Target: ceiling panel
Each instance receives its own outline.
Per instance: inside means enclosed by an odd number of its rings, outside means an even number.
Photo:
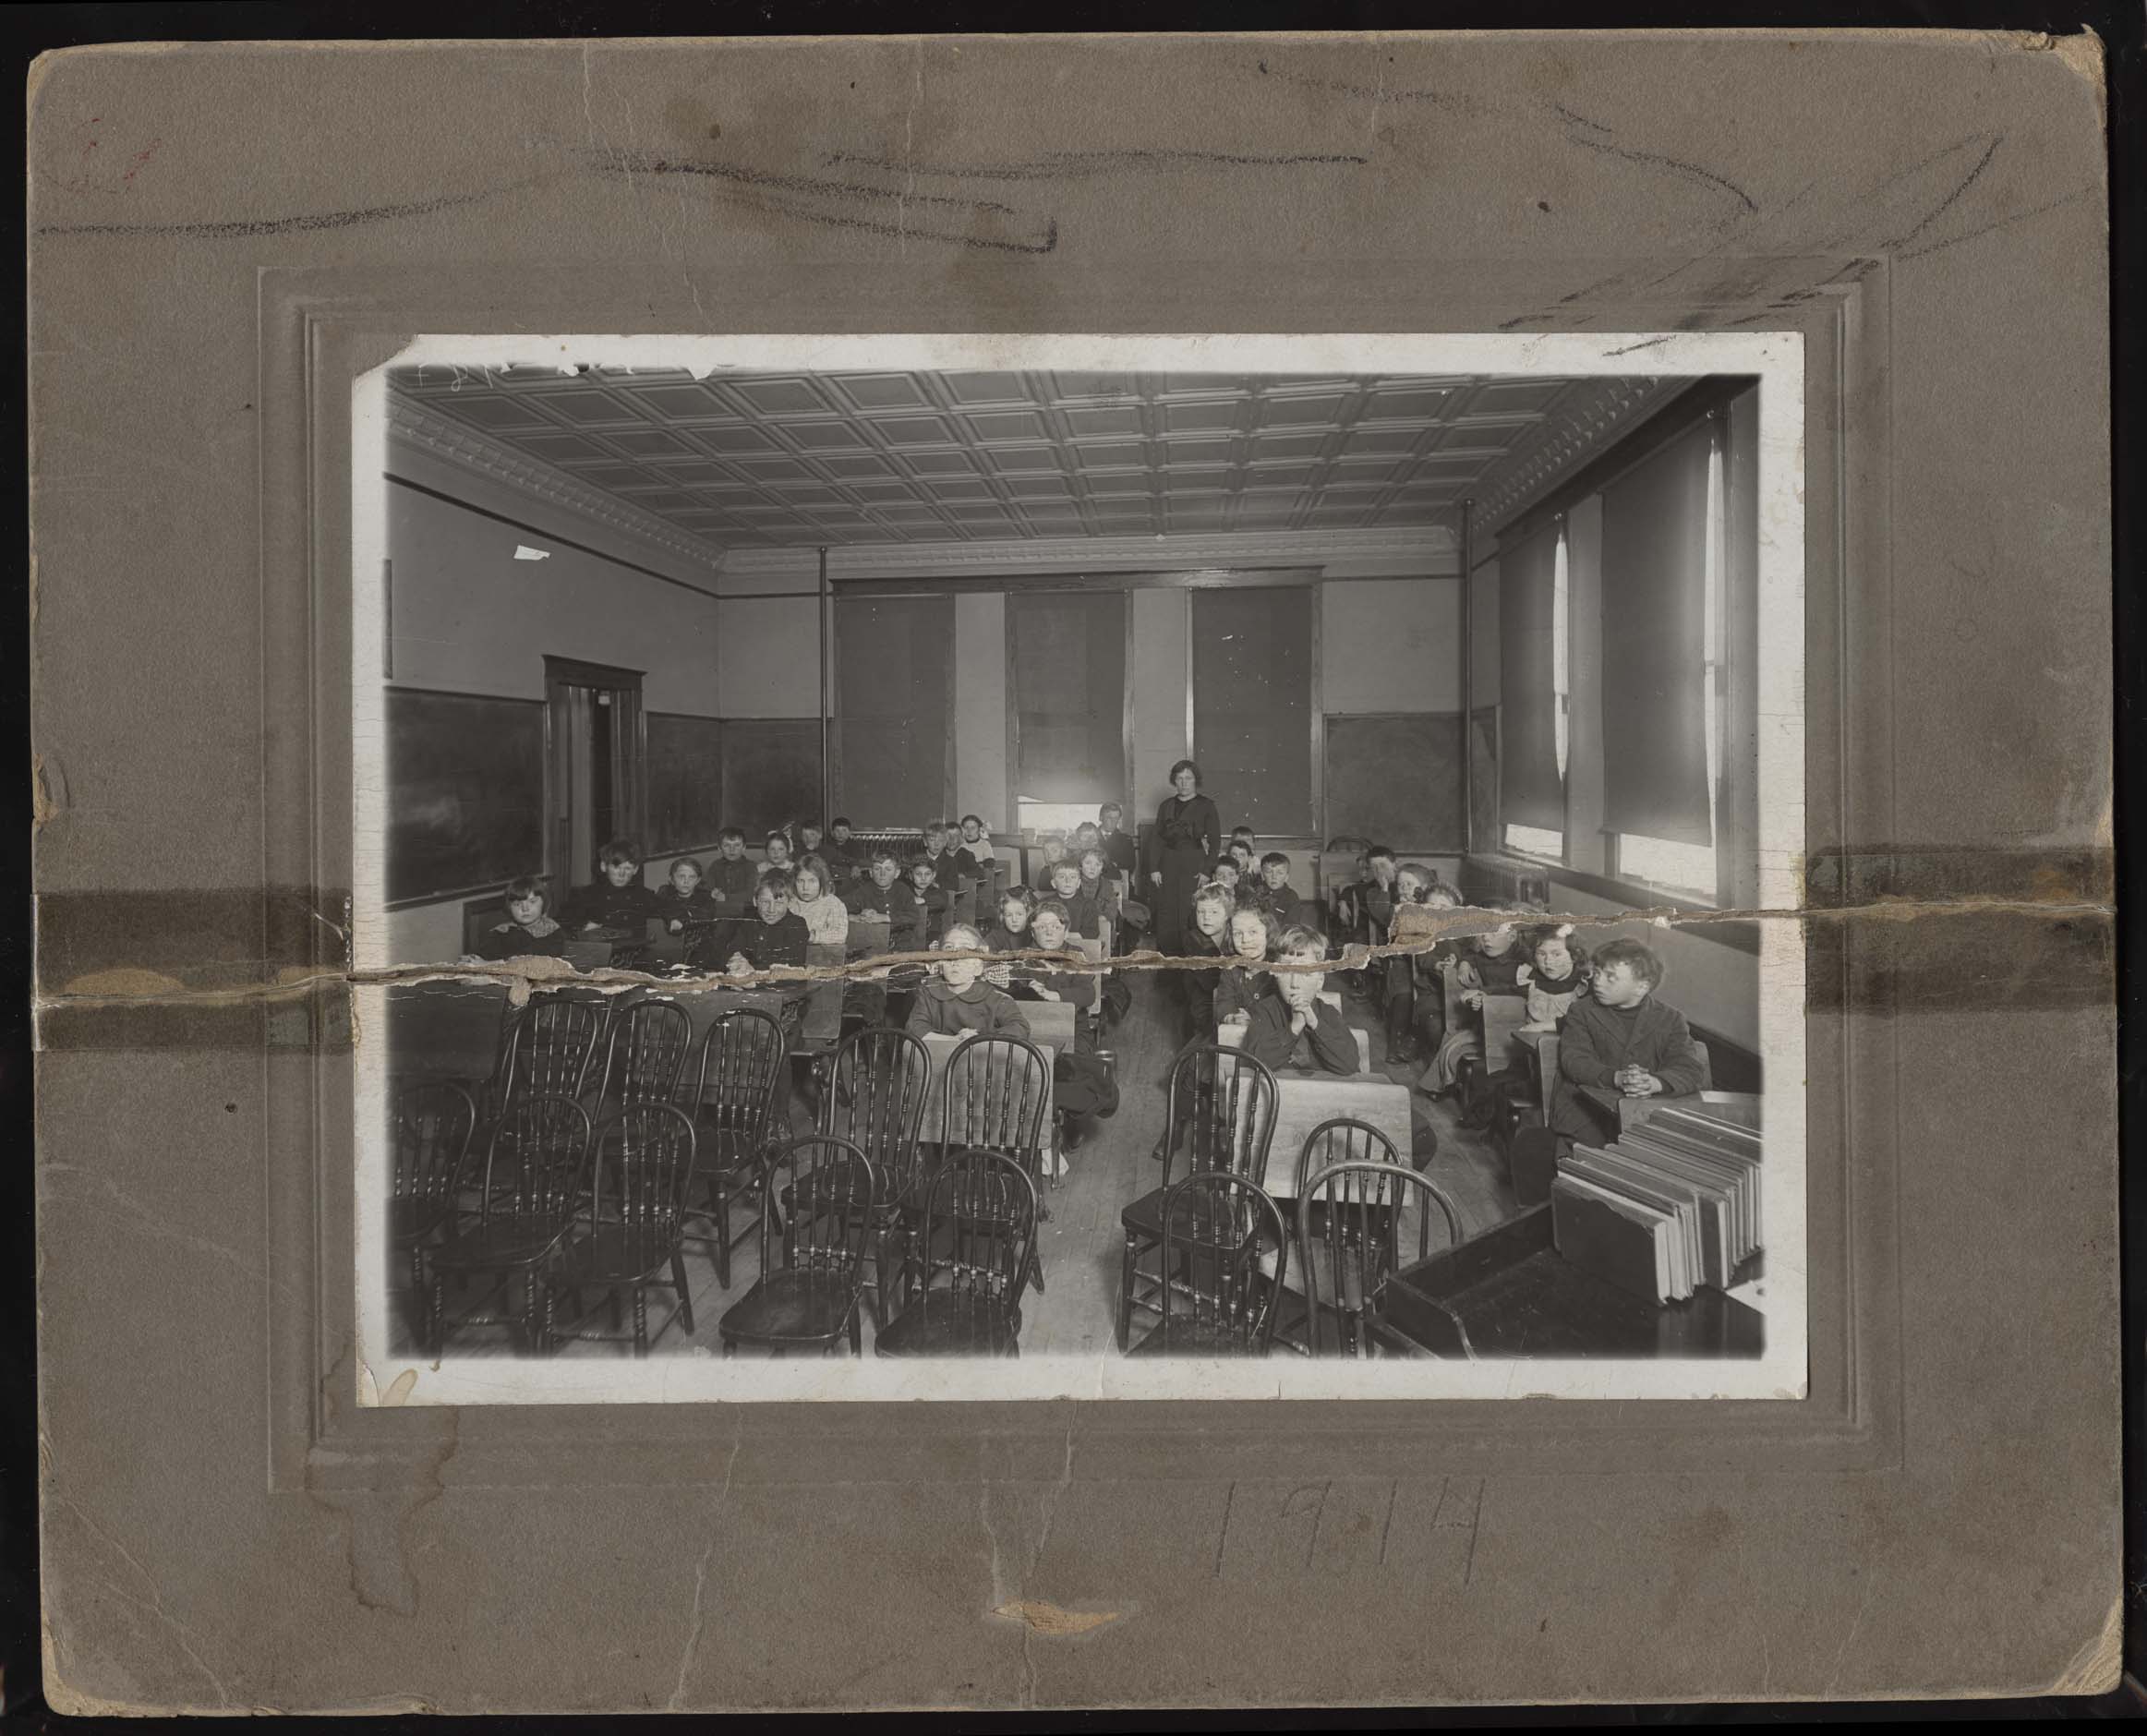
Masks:
[[[1062,371],[721,375],[696,382],[679,370],[427,368],[402,370],[392,389],[422,408],[647,510],[715,549],[1233,529],[1405,528],[1448,522],[1464,490],[1482,500],[1553,476],[1560,452],[1599,444],[1605,430],[1651,400],[1629,379],[1525,377],[1296,378]]]

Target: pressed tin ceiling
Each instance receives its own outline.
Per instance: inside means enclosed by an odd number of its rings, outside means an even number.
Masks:
[[[681,369],[422,367],[397,371],[392,389],[407,405],[476,430],[487,440],[614,497],[715,550],[1175,534],[1393,530],[1451,524],[1465,496],[1503,513],[1549,483],[1566,463],[1683,382],[1614,377],[1475,376],[1318,377],[1147,373],[858,371],[695,377]]]

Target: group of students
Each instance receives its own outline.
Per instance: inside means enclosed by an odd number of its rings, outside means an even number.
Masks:
[[[1356,1039],[1327,976],[1331,928],[1341,940],[1385,940],[1402,907],[1460,908],[1462,894],[1430,868],[1370,844],[1332,914],[1296,892],[1281,852],[1258,853],[1251,829],[1239,826],[1201,873],[1147,876],[1165,899],[1189,881],[1189,906],[1152,910],[1133,895],[1139,857],[1114,802],[1092,822],[1046,838],[1035,885],[1002,888],[992,922],[948,921],[958,894],[994,884],[996,851],[979,815],[925,824],[921,848],[905,862],[885,844],[854,844],[849,821],[800,822],[767,834],[763,862],[748,859],[742,829],[724,828],[715,859],[675,858],[661,886],[644,886],[640,852],[621,838],[600,851],[598,878],[575,890],[555,920],[541,879],[519,878],[506,888],[506,920],[484,932],[473,958],[563,955],[573,939],[610,937],[613,962],[631,969],[649,962],[651,925],[680,938],[686,965],[737,977],[808,963],[810,946],[846,944],[853,919],[885,920],[890,952],[983,955],[1067,951],[1075,938],[1097,939],[1108,910],[1124,934],[1176,929],[1186,956],[1216,958],[1216,966],[1168,973],[1184,993],[1188,1045],[1215,1043],[1225,1027],[1243,1027],[1242,1051],[1270,1066],[1353,1076],[1359,1069]],[[1489,995],[1524,996],[1528,1031],[1561,1034],[1547,1129],[1564,1140],[1599,1132],[1578,1091],[1603,1084],[1634,1095],[1698,1090],[1704,1067],[1682,1013],[1653,997],[1665,974],[1659,956],[1638,940],[1614,939],[1589,956],[1568,923],[1543,923],[1519,907],[1485,933],[1374,961],[1364,981],[1383,1010],[1387,1061],[1426,1064],[1417,1089],[1435,1099],[1457,1098],[1465,1130],[1499,1123],[1526,1082],[1514,1069],[1487,1067],[1481,1014]],[[851,984],[850,1015],[925,1033],[1030,1034],[1021,1001],[1066,1001],[1077,1008],[1075,1050],[1056,1058],[1056,1094],[1070,1150],[1118,1105],[1114,1057],[1096,1039],[1129,998],[1122,979],[1095,970],[967,956],[880,972],[876,982]],[[1446,1028],[1449,976],[1464,1016]]]

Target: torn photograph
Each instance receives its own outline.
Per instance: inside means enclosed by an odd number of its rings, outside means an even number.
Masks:
[[[1803,342],[1795,332],[1534,335],[424,336],[356,383],[352,485],[357,1306],[361,1400],[399,1404],[1011,1398],[1784,1398],[1805,1391],[1803,946],[1797,865],[1803,857]]]

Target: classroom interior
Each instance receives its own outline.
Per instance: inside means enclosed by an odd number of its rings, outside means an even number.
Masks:
[[[1303,898],[1337,912],[1371,841],[1453,883],[1470,903],[1567,912],[1588,946],[1624,933],[1646,939],[1707,1060],[1709,1093],[1755,1103],[1761,1088],[1757,925],[1731,920],[1662,927],[1630,912],[1757,905],[1757,383],[1726,377],[1308,377],[1030,372],[693,375],[681,369],[425,367],[391,374],[384,474],[387,541],[376,697],[385,769],[384,932],[390,965],[435,966],[468,956],[517,876],[541,877],[556,906],[596,876],[601,846],[628,837],[654,889],[681,855],[707,863],[732,826],[756,859],[771,828],[838,815],[910,856],[927,820],[980,816],[1005,880],[1031,881],[1045,839],[1113,802],[1144,834],[1188,757],[1227,828],[1248,825]],[[1125,969],[1126,1010],[1102,1031],[1121,1102],[1037,1182],[1036,1254],[1019,1301],[1019,1355],[1117,1355],[1126,1299],[1127,1208],[1157,1187],[1169,1070],[1189,1036],[1174,972]],[[1441,1248],[1531,1224],[1502,1140],[1418,1089],[1424,1056],[1393,1056],[1372,974],[1335,970],[1328,987],[1360,1036],[1366,1112],[1393,1159],[1436,1186]],[[484,1116],[513,1016],[497,982],[396,989],[388,1047],[389,1092],[459,1080]],[[682,1264],[693,1325],[661,1283],[646,1292],[651,1355],[730,1355],[722,1322],[762,1273],[748,1198],[723,1283],[705,1219],[692,1220]],[[1604,1337],[1520,1342],[1519,1354],[1753,1354],[1751,1340],[1669,1308],[1622,1309]],[[426,1257],[395,1224],[390,1328],[404,1350],[425,1338]],[[447,1340],[454,1356],[529,1354],[534,1288]],[[770,1137],[808,1134],[829,1085],[825,1055],[792,1058]],[[549,1356],[636,1355],[615,1303],[552,1340]],[[867,1356],[884,1330],[876,1273],[855,1332]],[[855,999],[816,1028],[825,1046],[858,1026]],[[1286,1241],[1294,1197],[1275,1181]]]

